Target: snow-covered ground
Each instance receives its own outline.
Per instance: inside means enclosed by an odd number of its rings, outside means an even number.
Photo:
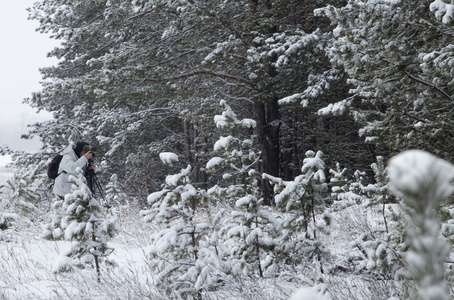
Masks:
[[[113,241],[108,244],[116,250],[108,257],[118,264],[116,267],[101,265],[101,282],[97,284],[97,275],[94,269],[77,269],[69,273],[54,274],[53,269],[65,258],[64,253],[70,249],[72,243],[68,241],[48,241],[39,237],[41,229],[33,224],[21,224],[21,228],[15,232],[3,232],[3,240],[0,244],[0,299],[120,299],[169,299],[166,295],[162,294],[153,287],[153,274],[148,269],[146,261],[148,231],[152,229],[136,224],[125,225],[133,231],[124,231]],[[288,299],[292,290],[285,286],[277,279],[261,281],[253,280],[246,282],[238,281],[236,288],[226,290],[208,295],[204,299]],[[283,295],[277,298],[274,295]]]
[[[101,282],[97,284],[97,274],[93,268],[77,269],[71,272],[55,274],[53,269],[65,258],[64,253],[70,249],[72,243],[68,241],[48,241],[41,238],[43,220],[33,222],[21,220],[18,228],[14,231],[1,231],[0,252],[0,299],[122,299],[170,299],[153,286],[155,275],[148,267],[146,258],[151,234],[158,230],[142,221],[138,212],[131,212],[123,215],[120,234],[108,244],[116,250],[108,257],[116,263],[117,267],[101,265]],[[350,266],[342,265],[344,254],[352,251],[350,243],[355,237],[368,230],[363,224],[368,218],[372,218],[372,225],[376,216],[366,216],[364,210],[354,209],[334,218],[332,226],[332,236],[326,236],[321,239],[331,250],[339,265],[340,271],[335,275],[326,275],[326,287],[337,294],[330,299],[388,299],[393,286],[386,282],[374,281],[371,276],[364,274],[353,274],[346,270]],[[312,280],[313,274],[287,274],[280,277],[268,278],[235,278],[218,291],[205,293],[202,299],[247,299],[254,300],[289,299],[294,291],[301,287],[309,287],[317,284]],[[374,294],[381,296],[374,298]]]
[[[0,299],[142,299],[146,298],[155,299],[166,299],[155,292],[149,283],[152,279],[151,274],[147,272],[144,257],[145,253],[143,245],[148,243],[138,244],[139,238],[130,239],[133,233],[123,231],[116,240],[108,244],[116,250],[108,257],[117,263],[118,267],[101,266],[101,283],[97,283],[96,271],[92,269],[76,270],[70,273],[61,273],[57,275],[53,272],[57,265],[65,258],[64,253],[70,249],[72,243],[68,241],[51,241],[45,240],[40,237],[42,229],[39,224],[21,222],[19,230],[13,231],[5,231],[1,233],[0,251],[1,255],[0,262]]]

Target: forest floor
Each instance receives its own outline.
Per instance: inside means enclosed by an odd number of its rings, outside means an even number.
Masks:
[[[139,212],[130,212],[121,216],[121,233],[107,244],[115,249],[109,257],[117,266],[101,265],[101,275],[99,284],[96,272],[93,268],[79,269],[66,273],[53,273],[55,269],[65,257],[64,253],[70,249],[72,242],[66,241],[50,241],[41,239],[43,220],[27,221],[21,220],[19,228],[2,232],[0,244],[0,299],[165,299],[170,298],[153,286],[154,276],[147,263],[148,244],[150,246],[150,235],[158,229],[140,220]],[[228,282],[219,290],[205,293],[202,299],[288,299],[297,288],[304,286],[317,286],[326,288],[333,299],[390,299],[395,288],[394,283],[380,280],[362,271],[360,253],[351,247],[352,239],[366,231],[371,229],[367,226],[373,226],[374,220],[363,210],[356,208],[342,214],[336,214],[332,226],[332,234],[321,238],[323,242],[330,250],[336,263],[330,265],[331,270],[323,276],[323,285],[313,279],[321,274],[284,272],[281,276],[270,278],[262,278],[238,277]],[[356,256],[358,263],[352,261]]]

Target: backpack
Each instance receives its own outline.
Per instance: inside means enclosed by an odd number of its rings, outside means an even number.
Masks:
[[[61,161],[63,157],[63,155],[59,154],[57,155],[56,155],[48,165],[48,169],[47,174],[50,179],[55,179],[62,173],[58,173],[59,166]]]

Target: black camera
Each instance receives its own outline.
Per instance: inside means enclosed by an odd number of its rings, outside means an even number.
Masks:
[[[93,150],[95,149],[88,145],[85,145],[82,150],[84,151],[82,152],[88,153],[86,152],[91,152],[92,156],[92,159],[91,160],[95,158],[95,152]]]

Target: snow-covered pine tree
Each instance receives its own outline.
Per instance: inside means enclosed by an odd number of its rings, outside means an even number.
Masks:
[[[70,179],[73,184],[72,189],[72,193],[66,195],[64,200],[63,207],[64,215],[61,222],[64,229],[64,236],[66,240],[77,241],[66,255],[74,260],[64,260],[57,267],[55,271],[59,272],[71,270],[73,266],[83,267],[87,264],[93,263],[97,273],[99,282],[101,276],[99,263],[110,254],[114,251],[107,243],[109,239],[115,236],[119,230],[118,219],[114,218],[106,220],[100,219],[99,216],[103,208],[94,197],[86,183],[83,170],[79,168],[76,171],[78,177],[70,176]],[[106,259],[109,264],[110,262]]]
[[[205,190],[195,187],[192,183],[192,167],[189,165],[178,173],[167,176],[162,190],[149,194],[148,201],[152,208],[141,212],[146,222],[156,222],[161,228],[157,233],[151,234],[152,243],[149,255],[149,265],[152,270],[157,273],[156,280],[156,285],[164,290],[169,296],[186,297],[191,296],[200,299],[202,291],[212,289],[219,284],[215,268],[224,264],[218,257],[215,239],[213,233],[213,227],[217,224],[210,224],[209,209],[209,196]],[[172,153],[160,156],[163,163],[175,162],[177,155]]]
[[[316,152],[310,150],[305,153],[307,154],[301,169],[301,175],[295,177],[293,181],[287,181],[264,174],[264,177],[272,182],[275,186],[275,190],[276,194],[275,199],[277,208],[283,213],[284,220],[282,221],[283,233],[281,237],[278,255],[283,262],[294,265],[309,260],[316,260],[320,262],[324,256],[329,254],[328,249],[322,244],[317,235],[318,231],[328,234],[331,217],[326,210],[326,206],[325,199],[327,195],[327,185],[324,172],[325,164],[322,158],[324,154],[320,151]]]
[[[257,177],[257,173],[254,170],[258,165],[260,158],[259,152],[257,148],[257,142],[256,137],[252,131],[256,124],[255,120],[249,119],[238,119],[236,114],[227,103],[225,100],[221,100],[220,104],[222,111],[222,115],[216,115],[214,119],[216,126],[224,135],[220,136],[214,145],[214,153],[220,155],[214,157],[209,160],[206,166],[207,170],[212,174],[221,174],[220,187],[213,189],[222,200],[235,203],[237,199],[249,194],[250,190],[256,188],[248,185],[249,171],[254,171],[250,174]]]
[[[225,244],[230,248],[230,258],[234,271],[249,276],[256,273],[261,277],[275,273],[275,266],[274,249],[277,245],[276,239],[280,234],[280,224],[276,221],[271,208],[263,205],[262,193],[260,189],[261,174],[255,170],[259,165],[259,156],[256,139],[251,130],[256,126],[256,122],[250,119],[239,119],[228,104],[223,99],[220,103],[222,110],[222,115],[216,115],[214,119],[217,128],[223,133],[227,133],[227,137],[221,136],[214,146],[215,153],[221,155],[212,158],[207,164],[207,170],[213,172],[222,170],[223,187],[216,186],[209,190],[210,194],[224,202],[234,203],[234,209],[227,225],[219,229]]]
[[[351,245],[359,250],[366,259],[359,267],[366,268],[370,271],[376,271],[385,278],[390,278],[398,280],[398,274],[404,264],[402,258],[404,254],[408,249],[408,245],[405,241],[405,222],[403,218],[402,212],[396,205],[392,204],[392,196],[388,189],[388,181],[386,167],[383,157],[377,157],[377,162],[372,164],[371,168],[374,172],[375,183],[365,185],[363,181],[366,172],[355,171],[353,181],[346,178],[347,169],[341,169],[338,164],[336,170],[329,170],[333,176],[330,181],[332,188],[332,196],[336,198],[329,211],[338,211],[353,206],[358,206],[365,210],[374,210],[371,215],[376,215],[377,211],[383,218],[377,222],[380,226],[372,230],[365,232],[355,239]],[[364,211],[367,214],[372,211]]]
[[[263,198],[260,198],[260,192],[258,186],[258,181],[254,176],[255,169],[249,172],[248,182],[249,192],[244,196],[237,199],[235,207],[231,214],[231,219],[228,224],[220,229],[220,233],[223,238],[225,244],[230,250],[230,259],[234,272],[247,276],[251,276],[255,274],[261,277],[268,277],[278,275],[279,263],[276,259],[275,252],[279,244],[278,240],[282,232],[281,224],[277,219],[274,211],[271,207],[263,205]]]
[[[400,199],[402,209],[405,213],[408,224],[406,233],[409,250],[405,256],[405,271],[401,275],[408,280],[416,282],[417,288],[409,290],[405,298],[427,300],[446,300],[451,299],[449,287],[444,277],[445,273],[444,261],[451,251],[451,242],[440,235],[440,209],[441,201],[452,194],[454,190],[452,183],[454,179],[454,165],[431,154],[417,149],[400,153],[392,158],[389,165],[390,190]]]
[[[405,219],[405,214],[397,204],[387,204],[383,215],[387,221],[386,231],[383,226],[377,230],[364,233],[352,242],[352,246],[360,250],[367,259],[360,265],[371,272],[377,272],[376,274],[387,280],[388,279],[399,281],[402,279],[401,273],[405,266],[404,257],[409,248],[406,231],[408,224]],[[407,282],[407,287],[411,284]]]
[[[351,189],[356,190],[362,202],[357,204],[372,210],[374,216],[378,213],[381,217],[375,221],[379,226],[373,230],[365,232],[356,238],[352,245],[361,251],[368,261],[363,264],[370,271],[376,271],[384,277],[399,280],[399,273],[404,265],[403,256],[408,249],[408,245],[406,241],[406,223],[404,219],[402,210],[394,204],[395,200],[388,188],[388,177],[386,165],[384,158],[379,156],[376,163],[371,164],[371,168],[374,172],[375,182],[365,185],[361,181],[357,181],[351,184]],[[355,174],[359,174],[358,170]]]
[[[47,166],[45,162],[41,162],[36,165],[34,164],[30,165],[26,168],[15,170],[12,178],[7,180],[3,188],[7,190],[10,198],[10,208],[14,210],[15,212],[24,216],[24,217],[33,221],[41,217],[43,214],[41,209],[44,202],[47,189],[45,186],[45,170]]]
[[[347,169],[345,168],[342,169],[339,163],[336,164],[336,169],[330,169],[329,173],[332,175],[330,179],[331,195],[333,199],[333,203],[329,209],[333,211],[344,209],[351,206],[358,205],[362,204],[363,200],[364,200],[363,191],[361,180],[362,178],[360,172],[356,171],[354,175],[354,181],[347,178]]]
[[[113,215],[117,215],[121,221],[122,209],[129,206],[128,200],[128,196],[123,192],[118,183],[118,178],[117,174],[113,174],[110,178],[110,180],[106,187],[105,194],[106,199],[107,203],[111,206],[110,211]]]
[[[64,200],[56,199],[53,203],[51,208],[51,212],[49,216],[49,221],[46,225],[45,223],[43,232],[41,236],[45,239],[50,240],[59,240],[64,238],[64,230],[61,223],[63,216],[63,206]]]
[[[385,154],[389,151],[400,151],[404,149],[422,149],[439,155],[443,158],[452,161],[453,153],[450,145],[444,141],[452,139],[450,132],[454,131],[451,119],[451,108],[445,104],[452,101],[453,88],[452,83],[452,35],[453,31],[449,1],[430,0],[372,1],[352,0],[342,7],[329,6],[328,8],[319,10],[330,18],[334,29],[329,54],[333,62],[343,66],[349,77],[348,81],[352,86],[351,92],[354,96],[339,101],[337,106],[351,111],[362,128],[358,131],[367,141],[376,145],[380,155]]]
[[[393,198],[388,189],[388,178],[386,169],[386,165],[384,157],[380,156],[376,158],[377,162],[370,164],[374,174],[375,183],[363,186],[362,190],[366,193],[367,197],[364,205],[369,206],[380,205],[384,213],[386,203],[392,202]]]

